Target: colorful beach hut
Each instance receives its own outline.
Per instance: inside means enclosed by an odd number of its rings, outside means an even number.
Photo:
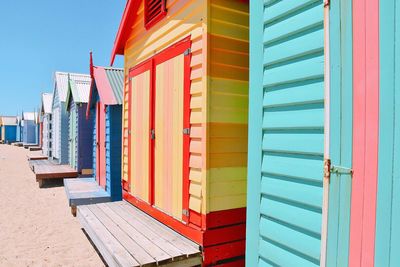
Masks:
[[[0,136],[0,140],[4,143],[9,144],[17,141],[17,117],[15,116],[3,116],[1,117],[0,118],[0,132],[1,130]]]
[[[37,135],[38,131],[37,130],[37,113],[35,112],[24,112],[23,111],[21,120],[22,130],[22,142],[26,145],[32,145],[37,144],[37,139],[38,141]]]
[[[400,167],[398,109],[400,98],[396,90],[399,75],[397,65],[400,61],[397,40],[400,36],[396,28],[400,12],[400,6],[393,0],[354,1],[308,1],[251,1],[250,17],[250,93],[249,138],[246,265],[251,266],[396,266],[400,265],[400,256],[396,252],[400,247],[400,211],[397,200],[400,196],[399,171]]]
[[[118,54],[125,56],[125,79],[123,109],[123,129],[122,174],[123,198],[138,208],[196,243],[202,248],[204,265],[232,262],[242,265],[244,261],[246,202],[247,125],[248,89],[248,1],[237,0],[199,1],[157,1],[151,0],[137,1],[129,0],[126,6],[113,51],[113,59]]]
[[[121,158],[122,136],[122,110],[124,77],[124,69],[102,67],[91,64],[92,83],[88,108],[88,118],[92,118],[94,127],[93,130],[93,166],[95,177],[97,182],[110,196],[112,201],[121,200],[122,196],[121,179]]]
[[[51,134],[52,128],[52,106],[53,94],[51,93],[43,93],[42,96],[41,107],[40,111],[41,133],[42,131],[41,138],[41,143],[42,151],[43,155],[50,157],[48,158],[52,157],[52,138]]]
[[[92,134],[93,130],[93,125],[86,118],[86,113],[90,90],[91,81],[89,75],[68,75],[68,88],[66,100],[66,109],[68,116],[68,131],[69,135],[68,142],[68,161],[70,166],[82,174],[92,174],[92,150],[93,138]]]

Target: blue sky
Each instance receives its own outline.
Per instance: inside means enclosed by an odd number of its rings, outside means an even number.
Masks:
[[[56,70],[70,72],[89,73],[89,50],[93,51],[95,65],[109,66],[110,55],[126,1],[122,0],[71,0],[65,1],[43,0],[34,1],[30,0],[13,1],[2,1],[0,11],[0,115],[15,115],[23,110],[32,111],[40,105],[40,96],[42,92],[52,92],[53,86],[53,75]],[[123,67],[123,57],[118,57],[114,66]]]

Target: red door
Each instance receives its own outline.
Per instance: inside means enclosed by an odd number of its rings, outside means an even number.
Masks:
[[[106,161],[105,154],[106,156],[105,145],[105,130],[106,132],[105,125],[105,109],[104,105],[99,101],[96,108],[96,141],[96,179],[100,186],[105,188],[106,184]]]

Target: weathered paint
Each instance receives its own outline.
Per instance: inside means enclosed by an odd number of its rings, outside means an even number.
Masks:
[[[353,84],[352,71],[353,67],[352,60],[353,51],[352,40],[352,6],[350,1],[341,0],[332,2],[330,6],[330,52],[329,56],[330,60],[330,151],[329,156],[332,165],[352,168],[352,127],[353,121],[352,92]],[[346,174],[332,173],[330,179],[328,218],[328,227],[326,251],[326,266],[348,266],[350,222],[350,206],[352,178],[351,174]]]
[[[399,44],[400,36],[400,29],[398,26],[400,22],[400,4],[395,0],[381,0],[379,7],[379,54],[380,58],[379,63],[380,68],[379,117],[379,152],[378,183],[376,220],[375,266],[386,266],[391,267],[400,266],[400,257],[399,253],[400,247],[400,178],[400,95],[399,89],[400,81],[400,48]]]
[[[247,244],[246,265],[251,266],[318,266],[320,262],[322,211],[322,192],[324,137],[324,50],[323,5],[322,1],[251,1],[251,38],[250,42],[251,50],[249,137],[248,183]]]

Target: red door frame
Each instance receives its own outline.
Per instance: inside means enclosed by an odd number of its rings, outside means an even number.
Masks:
[[[183,128],[190,128],[190,71],[191,53],[184,52],[191,48],[191,37],[189,36],[167,48],[146,61],[130,69],[129,74],[130,79],[146,71],[150,71],[150,121],[149,134],[155,126],[155,100],[156,90],[155,86],[156,76],[156,66],[175,57],[185,53],[184,68],[184,100]],[[182,213],[182,219],[184,223],[161,211],[153,207],[154,203],[154,140],[149,141],[149,158],[150,162],[149,167],[149,204],[133,196],[128,191],[124,190],[123,195],[125,199],[147,213],[195,241],[201,243],[202,239],[201,228],[191,224],[189,225],[189,217]],[[183,200],[183,209],[189,211],[189,158],[190,154],[189,149],[190,139],[190,135],[186,134],[183,137],[183,162],[182,166],[183,176]],[[130,160],[132,155],[131,148],[131,136],[128,139],[128,183],[131,184],[131,167]],[[131,121],[133,108],[129,107],[129,113],[128,130],[132,134],[132,128]],[[129,82],[129,106],[132,99],[132,89],[131,82]]]

